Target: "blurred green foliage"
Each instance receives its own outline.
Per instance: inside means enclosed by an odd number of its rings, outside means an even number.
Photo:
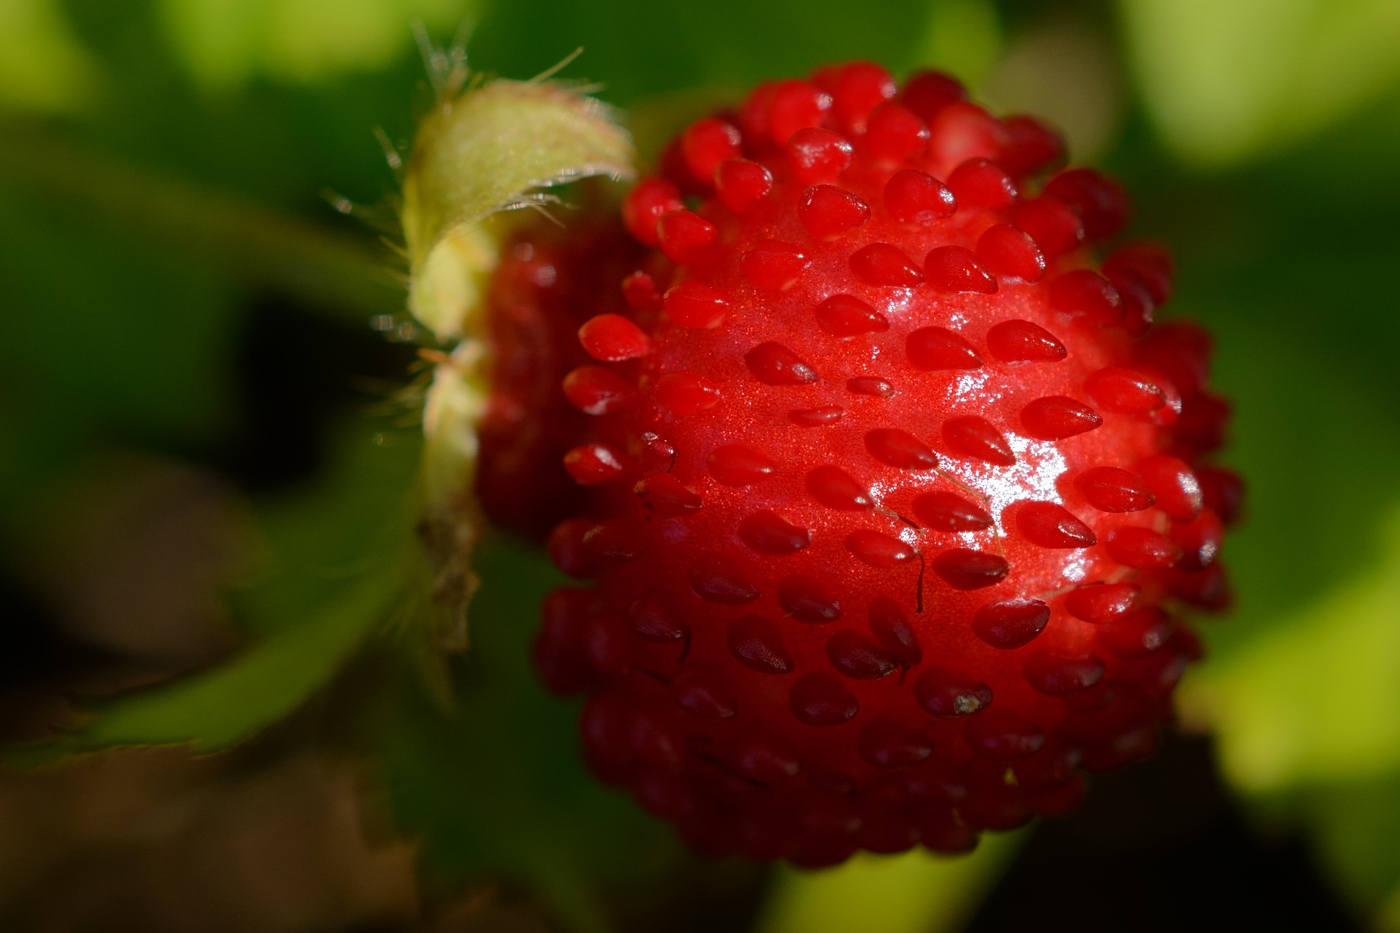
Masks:
[[[0,0],[0,433],[0,505],[8,554],[22,554],[42,490],[66,468],[108,448],[139,448],[199,461],[237,433],[236,348],[254,300],[285,295],[348,327],[403,310],[393,257],[368,224],[333,212],[322,192],[383,206],[395,183],[371,127],[402,146],[428,97],[408,24],[417,17],[441,40],[468,23],[473,66],[525,78],[585,47],[568,73],[600,81],[604,98],[646,113],[656,99],[805,71],[822,61],[870,56],[898,72],[934,63],[995,86],[1014,108],[1016,86],[997,84],[1000,51],[1051,26],[1122,38],[1112,51],[1133,81],[1123,132],[1105,157],[1137,196],[1140,232],[1169,241],[1181,260],[1180,288],[1170,311],[1202,318],[1216,334],[1218,383],[1237,406],[1235,441],[1227,456],[1250,480],[1249,519],[1225,550],[1238,588],[1238,611],[1210,633],[1211,658],[1183,688],[1188,721],[1218,728],[1225,772],[1262,816],[1304,827],[1360,913],[1400,930],[1400,556],[1395,517],[1400,510],[1400,316],[1388,273],[1400,248],[1400,4],[1392,0],[1130,0],[1039,5],[1019,0],[905,0],[872,6],[793,0],[719,0],[704,4],[466,0]],[[587,778],[573,753],[573,708],[545,697],[524,661],[538,596],[554,579],[536,553],[498,542],[483,555],[471,655],[454,666],[459,688],[452,710],[435,704],[414,673],[412,628],[392,625],[404,580],[415,432],[346,412],[318,480],[254,499],[262,546],[256,574],[232,597],[248,647],[226,663],[184,681],[110,703],[63,748],[184,740],[215,749],[261,730],[312,696],[355,697],[360,740],[376,754],[396,819],[425,842],[425,873],[438,887],[498,875],[528,886],[578,929],[606,929],[608,891],[658,874],[683,859],[666,830]],[[775,929],[843,929],[831,899],[882,905],[891,931],[946,922],[966,901],[926,897],[929,890],[970,889],[999,863],[994,850],[971,861],[861,860],[823,876],[781,876],[767,922]],[[364,681],[336,674],[361,644],[360,657],[391,658]]]

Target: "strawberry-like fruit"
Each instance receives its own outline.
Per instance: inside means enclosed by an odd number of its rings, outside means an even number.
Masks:
[[[652,258],[620,284],[629,311],[592,317],[577,332],[592,361],[568,373],[562,392],[589,420],[587,437],[564,457],[565,468],[593,497],[585,512],[556,526],[548,545],[560,570],[597,586],[559,588],[546,601],[535,661],[553,691],[589,694],[580,727],[587,761],[602,779],[624,786],[700,851],[832,865],[860,849],[962,851],[980,834],[1067,811],[1083,793],[1085,773],[1116,768],[1152,753],[1173,686],[1200,646],[1176,611],[1184,602],[1219,609],[1229,598],[1218,558],[1224,521],[1239,505],[1238,479],[1200,461],[1220,445],[1230,408],[1206,389],[1211,343],[1195,326],[1151,322],[1172,291],[1172,259],[1158,245],[1123,244],[1098,263],[1094,250],[1126,226],[1129,205],[1118,184],[1086,167],[1052,172],[1063,153],[1056,135],[1032,118],[995,119],[943,74],[915,74],[902,90],[875,64],[856,63],[758,87],[740,109],[692,124],[624,201],[621,220]]]
[[[558,388],[565,374],[591,359],[578,342],[578,327],[594,316],[628,310],[616,282],[642,260],[642,249],[615,223],[608,223],[591,204],[563,228],[555,219],[538,215],[524,219],[503,237],[500,262],[491,278],[484,302],[488,354],[491,360],[491,389],[486,411],[476,426],[480,449],[475,488],[484,512],[498,528],[541,542],[556,522],[584,505],[583,491],[571,481],[562,460],[565,453],[587,438],[589,417],[568,402]]]

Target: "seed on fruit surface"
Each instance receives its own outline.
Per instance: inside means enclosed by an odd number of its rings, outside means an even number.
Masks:
[[[973,158],[959,165],[948,178],[948,186],[954,195],[960,208],[966,210],[1001,210],[1011,205],[1017,194],[1015,184],[1007,173],[995,163],[983,158]]]
[[[1100,427],[1103,423],[1102,417],[1093,409],[1081,402],[1065,396],[1048,396],[1033,400],[1022,409],[1020,421],[1028,436],[1044,440],[1059,440],[1085,433]]]
[[[563,462],[566,470],[575,481],[582,485],[597,485],[610,482],[620,476],[624,469],[620,456],[615,449],[603,444],[585,444],[574,448],[564,455]]]
[[[1102,240],[1113,236],[1128,222],[1129,208],[1126,196],[1116,182],[1089,168],[1076,168],[1063,171],[1050,180],[1045,187],[1044,194],[1058,199],[1077,211],[1083,222],[1087,238],[1094,240]]]
[[[773,88],[766,110],[767,136],[778,146],[786,145],[793,134],[802,129],[821,126],[833,104],[831,96],[808,82],[788,79],[778,82]]]
[[[985,419],[979,416],[965,416],[947,419],[944,423],[942,433],[945,445],[953,453],[962,457],[980,460],[999,466],[1011,466],[1015,464],[1016,458],[1003,434]]]
[[[716,194],[728,209],[741,216],[747,213],[766,199],[772,191],[773,178],[769,170],[760,164],[744,159],[729,159],[720,163],[715,172]]]
[[[833,336],[844,338],[887,331],[890,326],[889,320],[865,302],[847,294],[840,294],[829,297],[816,307],[815,313],[818,323],[825,332]]]
[[[1095,467],[1084,471],[1075,480],[1074,485],[1090,504],[1099,511],[1112,512],[1125,512],[1138,511],[1152,507],[1155,503],[1155,498],[1141,477],[1128,471],[1112,467]]]
[[[1117,529],[1108,536],[1107,543],[1110,555],[1121,564],[1138,569],[1159,569],[1173,566],[1182,558],[1182,551],[1170,538],[1149,528],[1131,527]]]
[[[932,567],[941,578],[955,589],[967,591],[993,586],[1004,580],[1010,570],[1006,560],[997,555],[975,550],[957,548],[943,551],[932,561]]]
[[[1030,542],[1041,547],[1059,549],[1070,549],[1092,547],[1096,542],[1096,537],[1090,528],[1062,506],[1047,502],[1028,502],[1017,511],[1016,520],[1018,531]]]
[[[1048,283],[1048,296],[1050,304],[1055,310],[1065,314],[1082,315],[1102,324],[1116,324],[1123,319],[1123,302],[1117,291],[1106,279],[1089,270],[1079,269],[1064,273]]]
[[[644,356],[651,351],[651,340],[631,321],[617,314],[601,314],[590,319],[579,330],[580,343],[589,354],[600,361],[615,362]]]
[[[892,398],[896,393],[894,386],[886,380],[873,377],[858,377],[847,380],[847,390],[855,394],[871,396],[886,399]]]
[[[1194,468],[1201,488],[1204,504],[1215,512],[1227,526],[1239,519],[1243,506],[1245,489],[1242,478],[1234,471],[1211,465],[1204,465]]]
[[[1117,274],[1129,274],[1145,285],[1148,289],[1153,301],[1157,305],[1165,304],[1172,296],[1175,264],[1169,251],[1160,245],[1152,242],[1138,242],[1125,245],[1108,256],[1102,264],[1102,272],[1112,280]]]
[[[1012,223],[1032,238],[1048,260],[1077,248],[1084,238],[1084,228],[1078,216],[1063,202],[1051,197],[1039,197],[1020,201],[1012,208]]]
[[[1167,401],[1161,388],[1144,375],[1134,370],[1120,367],[1106,367],[1091,374],[1085,382],[1085,391],[1098,407],[1106,411],[1122,414],[1145,415],[1157,410]]]
[[[889,717],[879,717],[868,723],[861,731],[857,739],[857,748],[863,759],[873,767],[884,770],[910,767],[927,759],[933,753],[933,745],[904,723]]]
[[[792,672],[795,668],[794,662],[784,643],[781,630],[773,620],[751,615],[740,618],[731,623],[727,631],[727,644],[731,653],[744,666],[763,673],[784,674]]]
[[[914,73],[907,82],[900,97],[904,104],[926,121],[931,120],[949,105],[965,99],[967,95],[966,89],[960,82],[948,75],[935,71],[922,71]]]
[[[739,525],[739,534],[746,544],[759,553],[777,555],[793,553],[811,544],[811,531],[792,524],[776,512],[769,510],[761,510],[746,517]]]
[[[685,636],[687,629],[685,625],[678,621],[674,605],[668,596],[660,592],[650,592],[633,602],[627,612],[628,621],[633,631],[650,641],[667,642],[680,640]]]
[[[818,377],[811,367],[789,348],[777,342],[769,341],[758,345],[744,355],[744,359],[748,369],[759,381],[771,386],[794,386],[816,382]]]
[[[657,221],[661,215],[683,208],[679,189],[672,181],[653,176],[641,180],[631,190],[623,201],[621,212],[624,224],[632,235],[643,244],[654,246],[658,245]]]
[[[689,580],[692,588],[702,599],[724,605],[740,605],[754,601],[761,595],[759,589],[749,581],[745,567],[735,559],[712,552],[698,557],[689,570]]]
[[[1103,661],[1094,655],[1070,656],[1052,652],[1037,652],[1027,659],[1023,669],[1027,682],[1036,690],[1051,696],[1070,696],[1081,693],[1098,683],[1106,671]]]
[[[1009,224],[997,224],[987,229],[978,240],[975,249],[975,254],[984,267],[996,275],[1029,283],[1038,282],[1044,275],[1047,265],[1044,254],[1033,239],[1025,232]]]
[[[921,674],[914,684],[915,697],[920,706],[932,715],[944,717],[966,716],[976,712],[991,704],[993,697],[992,689],[984,683],[963,673],[942,667],[934,667]]]
[[[680,136],[681,152],[687,166],[696,179],[707,182],[713,178],[717,167],[724,161],[739,156],[741,139],[739,130],[731,124],[717,118],[704,118],[691,125]]]
[[[1039,120],[1025,115],[1014,115],[1003,120],[1010,138],[998,161],[1013,176],[1024,176],[1053,165],[1064,158],[1065,145],[1056,131]]]
[[[667,314],[679,326],[692,328],[711,329],[719,326],[731,309],[729,297],[725,292],[698,282],[685,281],[674,286],[665,293],[663,304]]]
[[[745,777],[755,781],[770,782],[795,777],[801,772],[801,761],[789,744],[778,740],[771,735],[750,729],[741,733],[732,745],[730,757],[739,773]]]
[[[634,488],[634,493],[643,502],[647,509],[662,517],[677,517],[695,512],[701,509],[703,502],[701,497],[668,473],[654,473],[639,479]]]
[[[624,298],[631,309],[649,311],[661,308],[661,295],[653,278],[647,273],[640,271],[635,271],[624,278],[621,286]]]
[[[777,292],[787,290],[797,282],[810,263],[808,257],[796,246],[790,243],[771,239],[759,242],[748,249],[740,260],[741,271],[748,281],[760,290]]]
[[[677,372],[665,375],[658,379],[655,390],[655,396],[658,403],[679,417],[694,415],[714,407],[721,400],[721,389],[709,380],[690,372]]]
[[[984,109],[966,100],[950,103],[930,119],[930,150],[935,160],[943,165],[955,165],[974,158],[996,159],[1007,138],[1006,130],[999,121]]]
[[[924,371],[955,370],[974,370],[982,367],[982,361],[971,344],[960,335],[946,328],[934,326],[917,329],[906,338],[905,347],[906,356],[914,368]]]
[[[1214,564],[1223,541],[1225,526],[1218,516],[1211,510],[1202,510],[1196,518],[1188,522],[1177,522],[1171,527],[1170,536],[1183,555],[1176,565],[1178,569],[1188,572],[1196,572]]]
[[[823,672],[815,672],[804,675],[795,682],[790,693],[790,708],[795,717],[805,724],[813,726],[832,726],[848,721],[856,716],[859,710],[859,702],[834,675]]]
[[[808,409],[795,409],[789,412],[789,418],[794,424],[804,427],[826,427],[840,422],[845,414],[844,409],[838,406],[822,406]]]
[[[987,333],[987,344],[992,356],[1004,362],[1058,362],[1066,357],[1067,351],[1063,344],[1051,333],[1038,325],[1024,320],[1010,320],[995,324]]]
[[[697,663],[687,665],[672,682],[671,691],[678,705],[688,713],[701,719],[725,719],[733,717],[738,711],[738,705],[722,671],[717,665]]]
[[[1127,615],[1101,628],[1099,636],[1105,644],[1121,657],[1141,657],[1155,652],[1165,646],[1176,627],[1176,621],[1160,607],[1150,606]]]
[[[1016,599],[983,605],[974,615],[972,628],[975,634],[986,643],[1000,649],[1011,650],[1027,644],[1038,636],[1050,621],[1050,607],[1038,599]]]
[[[725,485],[739,487],[753,485],[777,473],[777,464],[763,452],[747,444],[735,443],[724,445],[714,450],[706,461],[710,475]]]
[[[839,125],[848,132],[858,134],[866,131],[868,117],[875,108],[896,95],[898,86],[888,71],[876,63],[865,61],[856,61],[846,65],[822,70],[831,73],[829,81],[814,76],[814,82],[833,95],[833,111]]]
[[[922,661],[922,650],[918,638],[903,609],[890,597],[878,597],[871,601],[868,611],[870,629],[880,647],[906,667],[917,665]]]
[[[797,205],[798,216],[804,226],[815,236],[822,239],[834,237],[861,226],[869,219],[870,209],[861,199],[847,190],[828,184],[823,184],[808,188]]]
[[[939,291],[950,293],[970,293],[991,294],[996,292],[998,287],[995,276],[981,265],[973,251],[961,246],[940,246],[929,252],[925,260],[924,275],[930,286]]]
[[[778,602],[786,612],[797,620],[814,624],[830,622],[840,618],[842,614],[840,603],[827,583],[805,574],[797,574],[783,578],[777,585]]]
[[[657,233],[662,251],[669,259],[681,265],[690,265],[703,263],[711,257],[718,230],[713,224],[686,208],[662,214],[657,221]]]
[[[865,135],[861,141],[863,150],[877,164],[890,166],[899,165],[918,155],[926,149],[930,134],[927,125],[912,111],[897,102],[886,102],[876,107],[870,114]]]
[[[882,428],[869,431],[865,436],[865,447],[872,457],[888,465],[905,469],[931,469],[938,466],[938,458],[932,449],[907,431],[894,428]]]
[[[596,366],[582,366],[570,372],[563,380],[563,390],[566,397],[574,406],[589,415],[602,415],[616,411],[630,404],[635,396],[635,388],[612,370]]]
[[[1044,733],[1037,725],[1007,710],[992,708],[979,713],[968,720],[964,731],[970,745],[979,755],[998,761],[1019,759],[1035,754],[1044,744]]]
[[[954,214],[957,208],[956,200],[950,190],[936,179],[926,173],[906,168],[894,174],[886,184],[883,197],[886,208],[892,218],[903,224],[930,228],[939,221]]]
[[[873,644],[858,632],[848,629],[834,633],[826,642],[826,652],[831,663],[839,672],[854,679],[873,680],[882,678],[894,672],[899,667],[894,658]]]
[[[858,280],[871,285],[910,288],[923,283],[923,273],[911,259],[895,246],[887,243],[873,243],[858,250],[850,257],[849,264],[852,272]]]
[[[643,544],[635,527],[625,519],[610,519],[594,524],[583,533],[581,545],[600,569],[630,562],[638,558],[642,554]]]
[[[829,130],[814,128],[806,128],[795,132],[786,145],[787,164],[793,175],[801,184],[808,185],[834,182],[851,163],[853,156],[853,147],[846,138]]]
[[[1142,589],[1135,583],[1095,583],[1077,587],[1066,596],[1065,606],[1071,615],[1083,621],[1101,625],[1120,617],[1134,609]]]
[[[956,494],[942,491],[920,494],[913,501],[912,506],[916,517],[932,530],[952,532],[969,532],[985,530],[993,525],[993,518],[984,508]]]
[[[1141,477],[1156,499],[1156,506],[1176,522],[1191,522],[1200,514],[1203,506],[1203,497],[1199,482],[1191,467],[1179,458],[1166,455],[1154,455],[1139,460],[1135,466],[1135,472]]]
[[[918,555],[911,546],[897,538],[872,530],[857,530],[846,536],[845,543],[848,551],[863,562],[877,568],[892,568],[908,562]]]
[[[843,510],[865,510],[873,507],[873,502],[868,488],[861,484],[845,471],[833,465],[822,465],[809,472],[806,478],[806,488],[816,501],[829,508]]]

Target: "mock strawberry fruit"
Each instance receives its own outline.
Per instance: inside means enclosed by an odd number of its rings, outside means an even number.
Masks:
[[[578,327],[593,317],[628,310],[616,283],[641,260],[642,250],[619,226],[599,218],[597,207],[587,207],[566,226],[542,215],[528,218],[503,238],[500,263],[492,275],[484,303],[488,354],[491,360],[491,392],[477,429],[481,449],[475,488],[483,511],[496,526],[541,541],[559,519],[584,506],[583,491],[571,481],[562,457],[586,438],[588,416],[569,403],[559,390],[560,381],[569,371],[591,359],[579,342]]]
[[[580,723],[586,760],[602,779],[628,788],[645,808],[673,822],[696,850],[815,865],[835,864],[856,851],[968,850],[980,834],[1072,808],[1088,773],[1116,768],[1153,752],[1174,684],[1200,647],[1177,611],[1184,603],[1219,609],[1229,598],[1218,557],[1225,523],[1238,510],[1239,480],[1202,460],[1220,446],[1230,408],[1207,390],[1210,339],[1190,324],[1152,324],[1172,288],[1172,259],[1158,245],[1122,244],[1099,263],[1095,250],[1127,225],[1129,204],[1118,184],[1089,168],[1056,169],[1063,153],[1056,134],[1029,117],[994,118],[945,75],[918,73],[901,90],[881,67],[860,62],[758,87],[740,108],[690,125],[624,200],[621,222],[652,256],[618,286],[629,308],[588,319],[578,337],[591,359],[563,379],[563,395],[588,418],[587,437],[563,458],[566,471],[592,494],[587,510],[555,527],[548,546],[560,570],[597,585],[560,588],[546,600],[535,660],[551,690],[589,695]]]

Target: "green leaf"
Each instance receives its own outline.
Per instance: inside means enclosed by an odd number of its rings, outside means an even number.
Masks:
[[[1400,76],[1400,58],[1394,54],[1400,38],[1400,5],[1390,0],[1121,0],[1120,5],[1137,77],[1149,109],[1170,145],[1190,160],[1210,166],[1236,162],[1322,128],[1391,87]]]
[[[943,70],[956,76],[968,84],[977,85],[990,73],[1001,52],[1001,34],[996,5],[986,0],[944,0],[932,4],[920,54],[921,64]]]
[[[170,40],[189,71],[206,87],[231,89],[261,74],[285,81],[320,82],[346,71],[383,68],[410,45],[409,24],[420,19],[431,27],[452,29],[472,15],[476,4],[470,0],[162,0],[161,9]]]
[[[338,603],[345,589],[358,579],[388,570],[406,576],[407,561],[418,556],[418,543],[412,534],[418,517],[414,485],[418,478],[421,433],[415,428],[393,428],[357,414],[334,435],[322,474],[313,486],[287,490],[256,502],[256,516],[262,541],[261,572],[236,594],[240,619],[249,632],[270,634],[301,625],[321,607]]]
[[[5,0],[0,6],[0,108],[46,112],[67,112],[79,109],[93,98],[97,75],[96,63],[75,37],[58,0]]]
[[[227,663],[164,688],[114,701],[105,707],[90,726],[60,742],[62,751],[76,751],[138,745],[189,744],[198,752],[214,752],[245,739],[291,712],[332,677],[373,625],[383,621],[402,582],[393,565],[345,585],[340,599],[322,608],[303,622],[262,641]]]
[[[1400,626],[1396,621],[1396,607],[1400,605],[1400,514],[1398,510],[1390,521],[1380,568],[1278,623],[1245,651],[1207,669],[1189,683],[1182,701],[1215,724],[1225,772],[1238,787],[1253,792],[1274,791],[1302,785],[1374,778],[1400,769]]]
[[[985,836],[976,851],[964,856],[944,857],[920,850],[897,856],[876,856],[863,852],[837,868],[813,872],[782,868],[756,929],[757,933],[847,933],[856,929],[866,933],[952,933],[962,928],[1022,843],[1025,832]]]
[[[659,3],[652,0],[595,0],[589,3],[560,3],[553,0],[515,0],[488,4],[469,47],[475,68],[506,75],[528,75],[544,71],[582,45],[585,54],[565,73],[584,76],[603,85],[601,96],[621,104],[704,85],[748,87],[760,79],[801,75],[824,63],[868,57],[899,73],[921,63],[926,24],[934,5],[926,0],[897,0],[878,4],[836,3],[814,7],[810,0],[711,0],[701,3]]]
[[[418,605],[405,590],[412,561],[422,559],[405,504],[410,501],[419,448],[416,432],[378,432],[366,421],[357,421],[341,435],[326,477],[312,491],[260,504],[258,528],[264,542],[260,574],[234,595],[239,619],[253,643],[215,667],[169,684],[114,699],[96,708],[91,723],[53,743],[23,753],[19,760],[48,761],[65,754],[130,745],[190,744],[200,752],[216,751],[246,739],[291,712],[329,682],[366,637],[389,622],[397,610]]]

